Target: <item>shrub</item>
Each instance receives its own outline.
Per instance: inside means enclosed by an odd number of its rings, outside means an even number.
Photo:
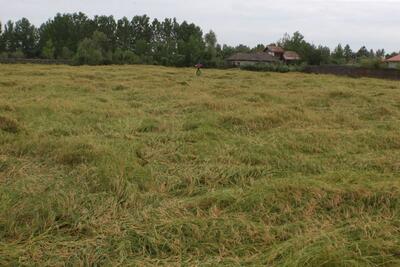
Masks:
[[[385,65],[380,58],[368,58],[364,57],[360,59],[358,64],[360,67],[372,69],[380,69],[385,68]]]
[[[117,48],[119,49],[116,49],[112,56],[112,59],[113,63],[118,64],[139,64],[140,62],[140,58],[133,52],[128,50],[124,50]]]
[[[55,52],[55,48],[53,44],[52,40],[48,40],[42,50],[42,56],[47,59],[54,59]]]
[[[69,48],[65,47],[63,47],[61,53],[61,58],[66,60],[71,59],[73,58],[74,54]]]
[[[8,57],[8,53],[4,52],[1,52],[0,55],[0,59],[7,59]]]
[[[74,58],[74,63],[78,65],[86,64],[91,65],[108,64],[112,63],[112,59],[113,55],[109,48],[109,43],[108,45],[107,37],[104,33],[95,31],[93,34],[92,38],[86,38],[79,44],[77,52]]]
[[[281,63],[270,64],[260,63],[259,64],[251,65],[247,65],[241,66],[241,69],[245,70],[254,71],[262,71],[279,72],[284,73],[292,71],[300,71],[305,67],[302,65],[289,65]]]
[[[101,63],[103,59],[102,55],[102,51],[96,47],[96,46],[92,40],[88,38],[85,38],[79,45],[77,52],[74,58],[74,62],[79,65],[85,64],[92,65],[96,65]]]
[[[17,50],[17,51],[10,53],[9,56],[11,58],[21,59],[25,58],[25,57],[24,53],[20,50]]]

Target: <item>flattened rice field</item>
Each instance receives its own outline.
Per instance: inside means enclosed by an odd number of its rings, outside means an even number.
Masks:
[[[85,67],[23,65],[0,65],[0,266],[100,266],[343,266],[400,266],[400,82],[364,78],[356,79],[326,75],[261,73],[232,70],[205,70],[200,78],[192,70],[149,66],[119,66]]]

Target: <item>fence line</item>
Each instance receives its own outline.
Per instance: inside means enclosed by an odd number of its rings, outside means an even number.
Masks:
[[[73,61],[69,60],[49,59],[27,59],[7,58],[2,58],[0,61],[1,64],[47,64],[51,65],[58,64],[71,65]]]
[[[378,78],[396,80],[400,80],[400,70],[392,69],[371,69],[358,67],[344,66],[327,65],[325,66],[309,66],[305,67],[304,72],[308,73],[323,74],[331,74],[343,76],[358,77],[363,77]]]

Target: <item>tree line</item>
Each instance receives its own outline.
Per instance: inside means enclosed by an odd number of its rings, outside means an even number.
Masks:
[[[317,46],[306,41],[300,32],[295,32],[292,36],[285,34],[283,38],[278,41],[277,43],[286,50],[292,50],[298,52],[303,59],[310,65],[333,64],[337,64],[341,65],[348,64],[362,64],[366,65],[371,64],[371,65],[378,64],[383,60],[381,59],[392,57],[398,53],[394,53],[387,54],[384,49],[379,49],[375,51],[371,49],[369,50],[363,45],[358,51],[353,51],[349,45],[342,46],[342,44],[338,44],[332,51],[329,47],[320,45]]]
[[[23,18],[15,22],[9,20],[3,27],[0,21],[0,58],[37,58],[71,60],[76,64],[87,64],[91,65],[104,64],[155,64],[169,66],[192,66],[198,62],[210,67],[219,67],[225,65],[225,59],[235,53],[242,52],[256,52],[264,50],[265,46],[261,44],[251,48],[245,45],[231,46],[218,44],[216,35],[212,30],[204,34],[201,28],[195,24],[184,21],[180,23],[174,18],[161,21],[155,19],[151,20],[147,15],[135,16],[131,19],[124,17],[117,20],[112,16],[95,16],[91,19],[83,13],[75,13],[71,14],[58,14],[44,23],[38,28],[27,19]],[[306,41],[301,33],[297,32],[291,36],[286,34],[276,43],[285,49],[298,52],[304,62],[315,65],[322,64],[343,64],[356,61],[361,58],[376,58],[386,56],[383,49],[374,52],[363,47],[356,52],[352,51],[349,45],[343,47],[339,44],[332,52],[327,46],[317,46]]]

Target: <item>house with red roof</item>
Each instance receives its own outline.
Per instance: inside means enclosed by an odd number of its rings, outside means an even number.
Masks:
[[[283,62],[287,64],[300,62],[301,58],[297,53],[293,51],[286,51],[282,48],[274,44],[269,44],[271,45],[267,45],[263,52],[245,53],[237,53],[229,57],[227,60],[232,66],[236,66],[253,65],[263,63],[276,63]]]
[[[400,54],[398,55],[387,59],[384,61],[388,63],[388,67],[391,68],[395,69],[400,67]]]

